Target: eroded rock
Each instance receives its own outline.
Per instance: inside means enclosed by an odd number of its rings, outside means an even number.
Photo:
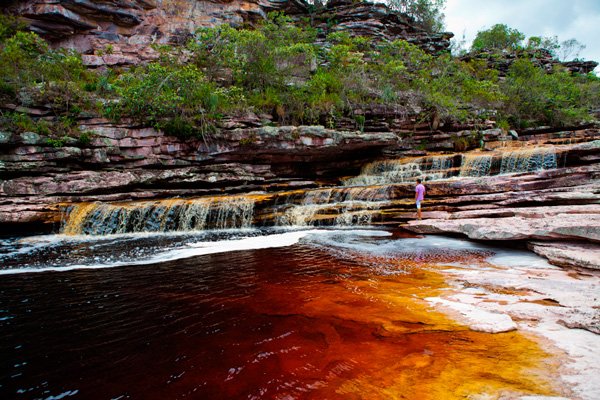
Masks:
[[[593,269],[600,269],[600,245],[589,243],[550,242],[530,242],[527,247],[539,255],[548,259],[552,264],[564,267],[581,267]]]
[[[453,220],[445,220],[409,221],[405,228],[416,233],[446,233],[463,234],[472,239],[479,240],[496,240],[500,241],[511,240],[521,240],[540,239],[544,240],[563,239],[576,239],[600,242],[600,214],[575,215],[571,214],[557,214],[552,218],[530,218],[518,217],[496,218],[480,218]]]
[[[50,2],[43,0],[28,0],[15,3],[7,7],[7,11],[25,17],[30,29],[53,41],[56,46],[76,49],[83,54],[84,65],[92,67],[131,65],[158,58],[159,54],[152,48],[152,44],[183,44],[189,39],[197,28],[229,24],[237,27],[263,20],[270,11],[282,11],[297,18],[312,18],[324,34],[335,31],[347,31],[353,35],[361,35],[384,41],[404,39],[430,52],[447,51],[452,33],[430,33],[421,28],[409,17],[390,13],[386,5],[365,2],[343,3],[330,2],[327,7],[315,10],[303,0],[236,0],[228,1],[184,0],[156,2],[145,0],[122,1],[110,0],[101,2],[85,0],[62,0]],[[105,51],[110,46],[110,52]]]

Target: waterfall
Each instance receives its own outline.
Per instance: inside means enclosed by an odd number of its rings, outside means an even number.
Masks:
[[[460,169],[459,174],[460,177],[479,177],[491,175],[490,174],[493,157],[490,155],[485,155],[477,154],[475,155],[462,155],[462,160]]]
[[[102,203],[83,203],[67,207],[61,232],[71,235],[102,235],[139,232],[193,231],[215,229],[235,229],[251,227],[256,220],[258,224],[286,226],[337,225],[367,225],[372,223],[374,217],[378,217],[383,207],[387,209],[394,206],[392,194],[397,190],[396,183],[413,183],[417,176],[428,181],[447,179],[457,175],[461,177],[481,177],[499,174],[536,171],[557,168],[557,156],[554,148],[545,147],[497,153],[461,155],[460,169],[454,162],[460,160],[456,155],[424,157],[379,161],[365,165],[360,175],[344,181],[344,186],[338,187],[278,193],[258,197],[254,195],[236,195],[189,199]],[[255,201],[260,204],[255,217]]]
[[[551,147],[545,148],[537,148],[515,151],[507,152],[503,152],[501,161],[500,174],[506,174],[524,172],[531,172],[557,168],[557,157],[555,149]]]
[[[367,164],[362,170],[360,175],[344,180],[344,186],[367,186],[414,182],[415,179],[420,177],[430,181],[448,178],[452,172],[454,156],[438,156],[422,157],[411,159],[403,159],[379,161]]]
[[[277,218],[277,225],[284,226],[337,225],[367,225],[371,223],[373,215],[383,205],[387,204],[389,199],[389,188],[385,186],[377,187],[364,187],[336,188],[321,189],[307,191],[299,204],[291,205]]]
[[[347,187],[360,186],[385,185],[400,183],[412,183],[419,177],[427,181],[447,179],[457,175],[461,177],[481,177],[499,174],[505,174],[521,172],[531,172],[557,168],[557,155],[555,149],[551,147],[540,147],[536,148],[485,154],[478,153],[474,154],[462,154],[460,166],[454,164],[455,155],[443,156],[433,156],[379,161],[367,164],[363,168],[360,175],[344,180],[343,184]]]
[[[67,214],[63,223],[62,233],[72,235],[79,234],[98,235],[139,232],[190,231],[194,230],[215,229],[245,228],[251,226],[253,219],[254,203],[253,198],[238,196],[201,199],[175,199],[155,201],[120,203],[85,203],[76,205],[67,210]]]

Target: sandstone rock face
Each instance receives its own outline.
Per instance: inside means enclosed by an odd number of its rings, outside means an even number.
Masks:
[[[397,145],[399,139],[393,133],[362,133],[358,131],[338,131],[326,129],[320,126],[236,128],[203,138],[184,140],[169,136],[150,128],[138,128],[126,125],[114,125],[104,120],[87,120],[81,126],[82,131],[93,132],[91,142],[83,148],[69,146],[57,148],[51,146],[34,133],[15,134],[3,133],[0,137],[0,223],[57,222],[60,218],[56,204],[66,202],[172,197],[213,194],[225,192],[245,192],[316,186],[315,180],[334,183],[338,176],[358,172],[360,165],[368,161],[370,157],[379,157],[384,148]]]
[[[106,65],[126,65],[156,58],[158,54],[152,49],[151,44],[168,44],[184,43],[197,28],[213,26],[226,23],[236,26],[263,19],[269,11],[281,10],[291,14],[306,11],[306,4],[298,0],[285,1],[251,0],[216,1],[194,0],[134,0],[130,1],[116,0],[99,1],[81,0],[30,0],[26,1],[14,1],[4,7],[7,11],[24,17],[31,30],[46,37],[59,47],[73,48],[84,54],[84,63],[92,67]]]
[[[55,46],[75,49],[82,53],[84,63],[90,67],[130,65],[154,59],[159,57],[152,44],[184,44],[198,28],[227,24],[241,26],[263,20],[269,11],[283,11],[287,14],[299,18],[311,18],[323,33],[334,31],[347,31],[354,35],[368,36],[381,40],[405,39],[432,53],[449,49],[451,33],[431,34],[420,28],[408,17],[390,14],[388,7],[382,4],[364,3],[335,4],[331,2],[327,8],[315,10],[303,0],[230,0],[226,1],[192,0],[109,0],[103,1],[79,0],[27,0],[15,1],[0,7],[11,13],[22,16],[29,25],[31,30],[51,40]],[[337,21],[332,27],[331,21]]]
[[[433,53],[449,50],[450,40],[454,35],[449,32],[434,33],[428,32],[418,26],[413,19],[405,15],[391,13],[388,7],[384,3],[330,1],[325,9],[317,12],[313,18],[321,23],[316,27],[325,33],[337,31],[347,31],[353,36],[364,36],[386,41],[388,40],[403,39],[422,48],[426,51]],[[332,24],[332,19],[337,22]]]

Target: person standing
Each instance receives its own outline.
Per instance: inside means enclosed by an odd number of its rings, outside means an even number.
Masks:
[[[422,220],[421,203],[424,199],[426,190],[424,185],[421,182],[423,181],[419,178],[416,179],[417,184],[415,188],[415,201],[417,210],[417,214],[418,220]]]

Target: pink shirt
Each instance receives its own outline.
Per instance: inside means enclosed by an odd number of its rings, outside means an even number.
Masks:
[[[415,193],[417,194],[416,200],[418,201],[422,201],[424,199],[425,189],[424,185],[420,184],[418,184],[415,189]]]

